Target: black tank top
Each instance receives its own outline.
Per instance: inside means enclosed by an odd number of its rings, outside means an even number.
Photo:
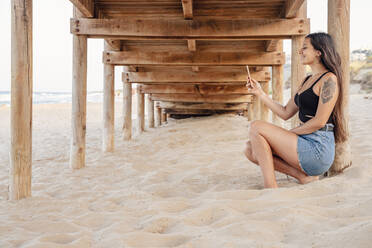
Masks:
[[[314,85],[327,73],[330,71],[328,71],[324,73],[311,85],[311,87],[307,89],[300,94],[296,93],[294,100],[295,104],[299,107],[299,119],[303,122],[305,122],[311,119],[311,118],[315,116],[317,109],[319,101],[319,96],[316,95],[313,90]],[[333,110],[332,113],[329,118],[327,122],[328,123],[332,123],[333,125]],[[309,79],[311,75],[309,75],[305,80],[302,85],[303,86],[308,79]]]

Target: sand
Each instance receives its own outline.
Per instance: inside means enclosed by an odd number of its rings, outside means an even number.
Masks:
[[[0,107],[0,247],[208,247],[371,247],[372,234],[372,95],[354,94],[350,96],[350,119],[353,166],[340,175],[301,186],[295,180],[278,173],[277,178],[280,189],[264,189],[260,169],[245,158],[242,152],[248,136],[249,122],[242,116],[227,115],[179,120],[170,119],[166,126],[148,130],[128,143],[123,141],[121,131],[121,103],[116,103],[116,152],[108,154],[101,153],[101,125],[102,115],[101,104],[88,103],[87,130],[87,157],[86,168],[76,171],[69,169],[70,119],[71,106],[67,104],[34,105],[33,140],[33,174],[32,197],[18,201],[8,201],[9,145],[9,107]]]

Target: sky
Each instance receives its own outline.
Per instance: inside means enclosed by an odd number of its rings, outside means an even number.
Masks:
[[[70,33],[70,23],[69,21],[72,16],[72,5],[70,1],[66,0],[33,0],[33,65],[34,69],[33,76],[33,91],[39,91],[71,92],[72,67],[72,36]],[[1,32],[0,47],[0,91],[9,91],[11,82],[11,53],[11,23],[10,0],[0,0],[0,28]],[[350,17],[350,51],[361,48],[367,48],[372,49],[372,32],[365,30],[366,20],[371,13],[372,7],[372,1],[360,0],[351,0]],[[102,62],[103,40],[99,39],[88,39],[88,82],[87,87],[88,91],[100,91],[103,87],[103,66]],[[320,31],[327,32],[327,0],[308,0],[308,16],[311,20],[311,32],[316,32]],[[115,89],[122,89],[121,76],[120,76],[122,69],[118,66],[115,70]],[[291,44],[290,40],[284,40],[284,50],[286,54],[290,54],[291,50]]]

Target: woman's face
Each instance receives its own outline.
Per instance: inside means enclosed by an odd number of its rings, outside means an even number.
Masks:
[[[302,64],[306,65],[310,65],[315,63],[319,63],[320,59],[321,52],[317,50],[315,50],[311,43],[309,38],[305,38],[304,43],[303,41],[303,46],[299,51],[300,56],[301,54],[301,58]]]

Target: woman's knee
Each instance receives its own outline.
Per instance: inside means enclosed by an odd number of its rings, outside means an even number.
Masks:
[[[256,121],[252,121],[250,124],[250,128],[249,132],[250,136],[251,136],[255,135],[259,133],[259,131],[260,125],[261,127],[264,122],[260,120],[254,120]]]

